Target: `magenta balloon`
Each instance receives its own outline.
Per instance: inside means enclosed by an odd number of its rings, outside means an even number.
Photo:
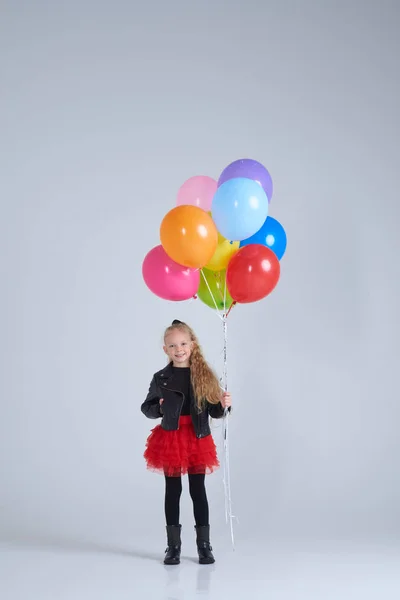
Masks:
[[[178,192],[177,199],[177,205],[194,205],[208,212],[211,210],[211,206],[214,195],[217,189],[217,182],[209,176],[194,176],[184,182]]]
[[[150,250],[144,259],[142,267],[142,272],[143,278],[148,288],[156,295],[162,299],[176,301],[181,301],[189,299],[196,295],[200,282],[200,271],[197,269],[192,269],[178,264],[169,257],[161,245],[159,245]]]

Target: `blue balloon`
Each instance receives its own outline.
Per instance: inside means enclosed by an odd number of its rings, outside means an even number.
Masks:
[[[233,178],[223,183],[217,190],[213,198],[211,210],[213,219],[219,232],[227,239],[234,241],[238,241],[243,240],[251,236],[261,228],[268,215],[268,199],[266,193],[259,183],[247,178]]]
[[[258,244],[269,247],[276,255],[280,261],[285,252],[287,244],[287,238],[286,233],[282,225],[275,219],[268,216],[265,222],[259,231],[249,238],[241,241],[240,246],[241,247],[251,244]]]

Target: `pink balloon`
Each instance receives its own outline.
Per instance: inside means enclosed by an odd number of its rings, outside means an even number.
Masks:
[[[218,186],[217,181],[207,176],[195,176],[188,179],[181,187],[178,192],[177,199],[177,205],[194,205],[206,211],[210,211],[211,209],[212,201]]]
[[[147,287],[156,295],[165,300],[181,301],[189,299],[196,295],[200,282],[200,270],[189,268],[178,264],[169,257],[161,245],[159,245],[150,250],[144,259],[142,267],[142,274]]]

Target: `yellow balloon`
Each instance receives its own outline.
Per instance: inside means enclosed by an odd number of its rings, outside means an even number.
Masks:
[[[240,241],[231,242],[225,238],[220,234],[218,234],[218,244],[214,254],[211,259],[205,267],[206,269],[214,271],[220,271],[226,269],[230,260],[233,256],[239,249]]]

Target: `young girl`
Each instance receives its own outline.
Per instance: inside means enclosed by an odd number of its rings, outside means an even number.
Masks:
[[[224,417],[224,408],[231,409],[231,395],[221,390],[218,379],[204,359],[197,337],[188,325],[176,319],[166,330],[164,336],[164,350],[168,357],[169,364],[153,376],[147,396],[141,407],[142,412],[150,419],[162,418],[161,425],[156,426],[148,437],[144,455],[148,469],[163,473],[165,477],[165,511],[168,546],[163,564],[175,565],[180,563],[181,541],[181,527],[179,520],[182,485],[181,475],[188,473],[190,494],[193,502],[197,546],[200,564],[211,564],[215,562],[210,542],[209,510],[205,486],[205,475],[214,471],[219,465],[215,444],[211,435],[208,417],[219,418]]]

